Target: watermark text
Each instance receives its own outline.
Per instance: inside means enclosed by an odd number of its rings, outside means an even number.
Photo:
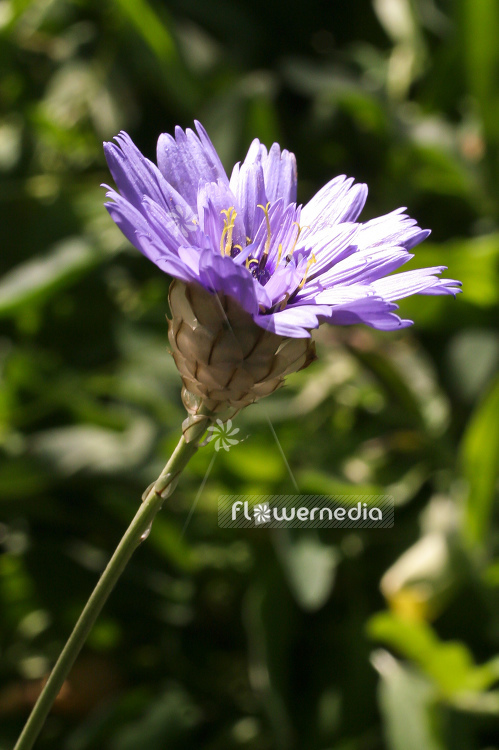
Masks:
[[[339,496],[317,495],[261,495],[257,496],[239,495],[224,495],[219,497],[218,508],[218,525],[224,528],[260,528],[264,527],[273,528],[391,528],[394,522],[394,503],[392,495],[343,495]]]

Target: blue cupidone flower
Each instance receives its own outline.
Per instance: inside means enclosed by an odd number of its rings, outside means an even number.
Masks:
[[[236,164],[229,179],[204,127],[196,121],[196,132],[176,127],[175,136],[160,134],[157,149],[157,166],[143,156],[126,133],[119,133],[115,143],[104,144],[108,164],[118,190],[108,188],[108,212],[125,235],[145,256],[175,280],[170,286],[171,319],[169,337],[175,359],[182,376],[184,404],[194,414],[202,405],[228,415],[276,389],[288,373],[309,365],[315,355],[309,333],[323,322],[339,326],[360,323],[382,330],[396,330],[413,324],[395,314],[397,300],[415,294],[457,294],[461,282],[438,277],[445,265],[392,274],[413,257],[411,250],[430,234],[400,209],[366,222],[357,221],[367,199],[367,186],[342,175],[331,180],[304,207],[296,204],[297,173],[295,156],[275,143],[269,150],[255,138],[243,162]]]

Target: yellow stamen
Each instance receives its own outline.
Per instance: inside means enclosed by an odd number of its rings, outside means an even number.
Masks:
[[[268,202],[265,207],[259,203],[257,207],[261,208],[264,211],[267,228],[267,238],[265,244],[264,251],[261,260],[262,268],[264,268],[268,254],[270,249],[271,237],[271,232],[270,221],[268,213],[270,204],[270,202]]]
[[[258,265],[258,260],[253,258],[247,258],[245,264],[247,269],[250,269],[250,265],[253,264],[253,263]]]
[[[283,249],[282,244],[283,243],[279,243],[278,248],[278,255],[276,265],[276,270],[279,265],[281,258]]]
[[[304,228],[311,228],[307,225],[302,226],[297,222],[293,222],[293,224],[297,226],[298,229],[297,234],[292,247],[288,254],[287,253],[286,258],[287,262],[291,261],[292,256],[298,242],[300,235]]]
[[[289,293],[285,293],[285,297],[284,298],[281,302],[279,307],[279,311],[280,311],[284,310],[288,301],[290,297],[290,295]]]
[[[306,267],[304,276],[298,287],[298,290],[302,289],[306,281],[308,272],[312,264],[316,263],[316,258],[314,254],[315,253],[311,253],[311,256],[308,261]]]
[[[232,238],[235,221],[237,214],[233,206],[228,209],[223,209],[220,214],[225,214],[224,225],[220,241],[220,249],[222,256],[230,256],[232,245]]]

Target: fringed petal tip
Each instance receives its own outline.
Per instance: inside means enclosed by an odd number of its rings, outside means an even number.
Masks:
[[[462,282],[457,280],[443,279],[436,278],[434,284],[426,290],[419,292],[419,294],[428,296],[445,295],[452,295],[455,299],[457,295],[463,293]]]

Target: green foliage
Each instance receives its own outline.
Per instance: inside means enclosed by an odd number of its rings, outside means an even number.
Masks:
[[[254,2],[127,0],[97,3],[90,0],[4,0],[0,5],[0,221],[2,228],[0,319],[0,750],[11,748],[39,686],[148,485],[156,477],[176,443],[184,416],[175,366],[167,351],[166,323],[168,279],[130,247],[104,211],[101,183],[110,182],[101,144],[124,128],[150,159],[159,133],[202,120],[229,170],[255,137],[279,143],[297,154],[303,203],[334,174],[347,173],[370,185],[365,218],[404,206],[433,237],[417,249],[409,268],[446,264],[448,277],[464,280],[464,294],[457,299],[420,297],[403,301],[401,312],[417,324],[400,334],[380,334],[365,328],[323,329],[317,334],[318,363],[290,378],[287,387],[237,417],[242,441],[226,453],[208,444],[193,460],[106,607],[39,742],[39,748],[74,750],[185,748],[271,750],[484,750],[497,746],[499,622],[498,477],[499,250],[498,11],[495,1],[391,0],[293,4]],[[395,528],[286,531],[219,529],[216,502],[221,494],[296,494],[295,481],[301,494],[390,494],[396,502]]]
[[[490,391],[474,413],[463,438],[462,456],[463,460],[463,472],[469,484],[465,524],[466,533],[473,544],[484,543],[489,532],[499,472],[499,379],[495,380]]]
[[[372,637],[391,646],[418,665],[430,679],[443,697],[450,698],[462,692],[485,690],[499,679],[499,662],[497,658],[488,664],[478,667],[474,664],[472,655],[467,647],[459,642],[440,642],[427,622],[408,621],[401,617],[386,613],[382,613],[373,617],[369,624],[369,630]]]

